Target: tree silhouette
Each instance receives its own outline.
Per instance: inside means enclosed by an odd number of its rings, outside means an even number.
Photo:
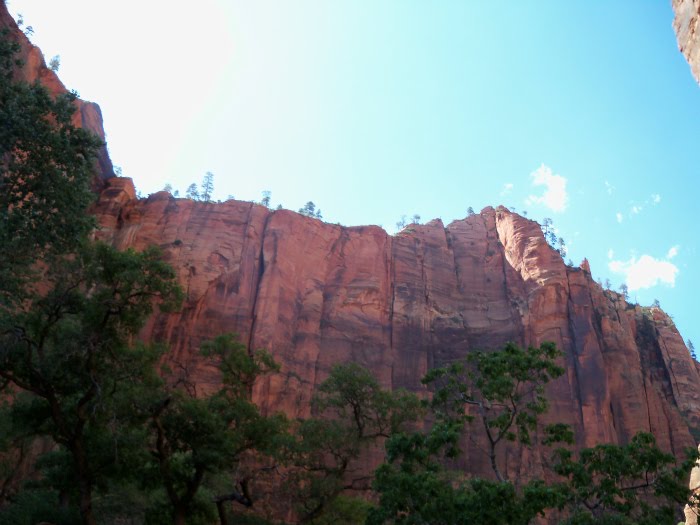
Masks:
[[[214,187],[213,183],[214,175],[212,172],[206,172],[202,182],[201,189],[201,199],[205,202],[211,202],[212,195]]]
[[[185,194],[186,198],[193,200],[199,200],[200,194],[199,196],[199,191],[196,183],[192,183],[187,189]]]

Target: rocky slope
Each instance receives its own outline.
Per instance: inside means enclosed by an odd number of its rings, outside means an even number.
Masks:
[[[672,4],[675,15],[673,26],[676,33],[680,51],[683,53],[690,65],[692,73],[696,80],[700,83],[700,36],[698,33],[700,21],[700,0],[672,0]]]
[[[216,373],[202,364],[196,352],[202,340],[223,332],[236,331],[251,348],[267,347],[281,364],[283,372],[257,384],[254,399],[267,410],[283,410],[291,415],[308,415],[311,395],[335,362],[356,361],[370,368],[386,387],[425,391],[419,380],[428,369],[465,356],[470,350],[496,348],[509,341],[532,346],[551,339],[565,352],[566,374],[549,388],[550,420],[571,423],[581,446],[607,441],[624,442],[638,430],[653,431],[663,447],[676,453],[695,443],[691,433],[700,430],[700,375],[671,319],[659,309],[646,309],[626,303],[617,293],[603,290],[592,278],[586,262],[579,268],[566,267],[560,256],[546,244],[538,224],[502,208],[490,209],[444,226],[440,220],[410,227],[393,238],[377,226],[345,227],[328,224],[287,210],[273,211],[249,202],[204,203],[174,198],[164,191],[137,201],[130,179],[111,178],[94,209],[103,227],[99,236],[121,248],[159,245],[175,268],[188,297],[181,313],[154,316],[142,336],[169,343],[173,370],[189,370],[204,391],[217,383]],[[509,452],[507,470],[513,475],[539,468],[539,455],[513,449]],[[464,458],[470,469],[481,470],[485,458],[472,447]]]
[[[8,37],[20,44],[19,58],[24,62],[17,71],[17,78],[31,83],[37,81],[44,85],[51,94],[57,95],[68,91],[54,71],[47,68],[42,52],[38,47],[34,46],[17,25],[8,11],[4,0],[0,4],[0,32],[7,31]],[[73,121],[74,125],[90,130],[104,140],[105,136],[101,111],[97,104],[77,99],[76,104],[77,110],[74,115]],[[113,167],[105,145],[98,151],[98,171],[100,179],[105,179],[114,176]]]

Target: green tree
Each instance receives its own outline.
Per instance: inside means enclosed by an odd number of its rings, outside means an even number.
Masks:
[[[103,244],[85,244],[70,257],[55,263],[45,276],[43,283],[49,290],[26,307],[3,317],[0,362],[0,378],[23,390],[23,395],[15,397],[12,409],[14,418],[31,427],[33,435],[51,437],[59,446],[58,455],[62,455],[63,483],[57,482],[55,489],[70,492],[72,487],[77,487],[76,497],[84,524],[95,523],[93,500],[94,487],[113,472],[119,455],[129,455],[120,449],[130,439],[128,426],[121,425],[130,418],[130,400],[142,395],[139,387],[155,380],[154,365],[159,353],[152,347],[131,344],[157,299],[163,309],[177,305],[180,297],[173,270],[161,261],[157,250],[119,252]]]
[[[308,201],[304,206],[298,210],[298,214],[299,213],[306,216],[320,219],[322,218],[320,209],[317,209],[315,204],[311,201]]]
[[[9,310],[22,303],[33,291],[28,285],[38,277],[41,270],[34,262],[41,260],[49,265],[54,257],[74,251],[94,226],[94,219],[85,212],[94,198],[88,187],[94,176],[93,165],[101,141],[91,133],[71,125],[76,95],[72,93],[52,98],[39,83],[31,84],[13,81],[13,70],[20,64],[15,57],[19,47],[4,30],[0,35],[0,146],[0,267],[0,309]]]
[[[49,435],[57,445],[56,451],[43,460],[45,484],[65,502],[77,501],[83,523],[94,524],[93,495],[95,488],[116,473],[131,440],[129,400],[152,378],[157,350],[133,342],[155,299],[165,308],[178,303],[179,293],[172,269],[161,262],[156,251],[121,253],[107,246],[87,240],[96,222],[86,212],[95,195],[90,191],[96,150],[103,143],[89,132],[72,126],[75,93],[52,98],[42,86],[14,81],[13,70],[20,65],[15,58],[18,47],[4,31],[0,39],[0,190],[0,341],[0,385],[13,399],[9,409],[13,433],[21,429],[23,439]],[[23,443],[16,443],[21,456]]]
[[[267,190],[266,190],[262,192],[263,197],[261,201],[261,204],[266,207],[269,208],[271,207],[271,191]]]
[[[211,172],[206,172],[201,185],[201,199],[205,202],[211,202],[214,188],[213,179],[214,181],[214,174]]]
[[[517,441],[526,445],[530,444],[530,433],[537,427],[537,418],[547,410],[548,402],[544,392],[545,385],[565,372],[555,361],[561,354],[553,343],[545,342],[539,347],[520,348],[513,343],[508,343],[502,350],[494,352],[472,352],[465,361],[455,363],[447,367],[431,370],[424,379],[424,383],[435,383],[437,387],[431,404],[441,417],[450,420],[478,421],[486,437],[488,446],[487,452],[493,472],[499,481],[507,480],[498,465],[497,453],[499,445],[505,441]]]
[[[50,59],[49,64],[49,69],[54,72],[56,72],[59,70],[61,62],[60,61],[60,55],[55,55]]]
[[[557,241],[558,247],[558,251],[562,258],[566,258],[567,252],[567,247],[565,241],[562,237],[559,237]]]
[[[394,433],[386,443],[387,461],[377,469],[373,486],[380,496],[379,505],[369,512],[367,523],[371,525],[398,524],[509,524],[526,525],[549,510],[559,510],[564,524],[676,524],[675,515],[690,496],[685,481],[697,454],[676,467],[673,457],[660,451],[649,434],[637,434],[628,445],[601,445],[575,453],[563,446],[553,451],[553,473],[559,476],[558,481],[548,483],[537,479],[517,485],[504,477],[494,459],[499,440],[516,440],[528,446],[538,417],[547,408],[541,387],[562,373],[554,361],[560,354],[550,342],[538,348],[520,349],[511,344],[499,351],[477,354],[467,362],[432,371],[423,381],[438,385],[431,405],[434,422],[427,433]],[[479,423],[479,429],[486,433],[490,447],[488,452],[497,481],[473,478],[446,467],[460,454],[459,445],[467,423]],[[543,446],[573,443],[573,433],[566,425],[556,424],[543,428]]]
[[[149,446],[152,461],[147,464],[145,478],[152,481],[151,487],[160,486],[164,488],[173,524],[187,524],[198,511],[213,517],[217,506],[222,520],[226,520],[222,505],[227,501],[235,501],[247,506],[253,505],[245,481],[234,485],[222,480],[248,453],[273,454],[276,439],[285,429],[286,421],[283,416],[264,417],[250,398],[253,384],[257,377],[278,370],[278,366],[267,352],[260,350],[250,356],[245,346],[237,341],[233,335],[226,334],[204,344],[201,352],[217,364],[222,375],[222,387],[213,394],[205,397],[196,397],[185,389],[177,388],[168,390],[147,409],[151,435]],[[153,513],[162,513],[163,508],[154,508]],[[211,494],[206,500],[201,499],[203,493]]]
[[[344,490],[369,488],[369,479],[366,474],[353,475],[356,466],[354,462],[375,443],[403,429],[407,423],[416,419],[421,413],[419,401],[414,395],[403,391],[391,392],[381,388],[377,381],[368,370],[354,363],[333,366],[329,376],[319,387],[313,405],[318,416],[301,421],[296,429],[297,441],[292,447],[292,462],[297,468],[290,477],[290,487],[300,518],[300,523],[322,523],[338,510],[338,498]]]
[[[194,201],[200,200],[200,195],[199,190],[196,183],[193,183],[188,186],[185,196],[187,199],[196,200]]]
[[[619,286],[620,293],[625,300],[625,301],[629,301],[629,289],[627,284],[625,283],[624,283]]]
[[[407,219],[406,215],[402,215],[400,220],[396,222],[396,227],[397,231],[401,231],[402,230],[406,227],[407,223]]]
[[[553,222],[551,218],[544,218],[541,225],[540,225],[546,240],[551,230],[552,232]]]
[[[687,485],[687,478],[697,456],[690,454],[686,460],[677,465],[675,457],[660,450],[652,434],[639,432],[625,445],[602,444],[582,450],[577,454],[563,448],[555,450],[554,471],[566,480],[566,506],[568,517],[565,522],[571,524],[591,524],[650,525],[664,524],[675,525],[678,520],[677,514],[689,500],[690,494]]]

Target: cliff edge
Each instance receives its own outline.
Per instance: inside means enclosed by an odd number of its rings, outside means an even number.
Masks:
[[[54,96],[68,91],[55,72],[47,67],[41,50],[32,44],[29,39],[22,31],[9,13],[4,0],[0,4],[0,32],[7,31],[8,37],[18,43],[20,47],[19,58],[22,62],[16,73],[18,79],[31,83],[38,81]],[[100,107],[95,103],[77,99],[75,103],[77,109],[73,117],[73,124],[91,131],[97,135],[104,141],[105,135]],[[114,170],[106,146],[102,146],[98,152],[98,177],[103,180],[114,176]]]

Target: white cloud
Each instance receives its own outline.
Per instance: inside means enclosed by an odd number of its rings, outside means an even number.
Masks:
[[[612,195],[615,189],[614,185],[613,187],[606,179],[605,184],[606,190],[608,194],[608,195]]]
[[[618,212],[616,214],[616,219],[618,223],[622,223],[623,221],[623,217],[622,213]]]
[[[642,211],[643,207],[642,206],[634,205],[633,205],[630,210],[632,214],[638,214]]]
[[[607,253],[608,259],[613,259],[614,255],[614,252],[612,248],[610,248]]]
[[[674,245],[676,246],[671,247],[668,252],[666,256],[666,258],[670,260],[671,259],[675,257],[678,253],[680,246],[678,245]]]
[[[651,195],[652,201],[652,203],[655,205],[661,202],[661,196],[658,194],[653,194]]]
[[[541,196],[531,195],[525,200],[528,205],[537,204],[541,204],[555,212],[562,212],[566,209],[568,198],[566,187],[567,179],[557,174],[553,174],[552,169],[543,164],[531,174],[532,182],[533,186],[545,186],[544,192]]]
[[[650,288],[659,284],[664,283],[674,287],[676,277],[679,272],[678,267],[668,260],[661,260],[645,254],[638,258],[634,257],[627,261],[611,260],[608,265],[610,270],[615,273],[622,274],[628,287],[632,291],[638,290],[644,288]],[[667,254],[667,259],[670,259],[677,254],[677,247],[672,247]]]
[[[505,184],[504,184],[503,188],[500,194],[502,196],[504,196],[510,193],[513,189],[514,188],[514,184],[512,183],[507,183]]]

